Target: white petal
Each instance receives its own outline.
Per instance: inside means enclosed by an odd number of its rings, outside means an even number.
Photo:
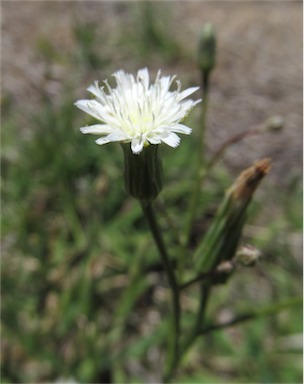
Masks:
[[[190,135],[192,131],[192,129],[182,124],[177,124],[172,127],[169,129],[173,132],[181,133]]]
[[[155,137],[147,138],[147,140],[148,140],[150,144],[160,144],[161,142],[161,138],[158,136],[153,136]]]
[[[202,102],[202,99],[199,99],[193,102],[193,107],[197,105],[198,103]]]
[[[98,139],[95,141],[98,145],[102,145],[110,142],[112,141],[107,138],[109,137],[103,137]]]
[[[201,103],[201,99],[196,101],[190,100],[186,100],[180,103],[181,109],[183,112],[185,116],[195,105],[197,105],[200,101]]]
[[[128,135],[124,134],[126,133],[120,132],[114,132],[110,134],[107,137],[109,140],[114,142],[118,141],[122,141],[127,140],[129,139]]]
[[[161,77],[159,81],[162,93],[163,92],[168,92],[169,89],[172,83],[176,76],[177,75],[175,75],[171,77],[169,76]]]
[[[112,128],[107,125],[103,124],[97,124],[95,125],[88,126],[84,127],[81,127],[80,129],[83,134],[107,134],[112,132]]]
[[[178,95],[177,100],[180,101],[184,99],[198,90],[201,87],[192,87],[190,88],[189,88],[185,90]]]
[[[158,83],[161,75],[161,70],[159,69],[156,76],[155,83],[156,85]]]
[[[122,70],[120,70],[116,72],[112,75],[115,77],[117,85],[117,88],[122,89],[130,89],[135,82],[134,76],[130,74],[126,73]]]
[[[138,154],[142,151],[144,143],[144,140],[141,138],[134,138],[133,140],[132,138],[131,147],[132,151],[134,154]]]
[[[149,73],[147,68],[143,68],[138,71],[137,78],[138,81],[142,81],[144,85],[145,89],[148,89],[149,85]]]
[[[99,114],[97,112],[95,107],[99,108],[102,106],[94,100],[78,100],[74,105],[85,112],[99,120],[101,119]],[[94,101],[97,104],[95,105],[94,106]]]
[[[192,131],[192,129],[183,124],[176,124],[169,128],[171,132],[183,133],[185,135],[190,135]]]
[[[96,143],[100,145],[111,142],[124,141],[130,139],[122,132],[115,132],[110,134],[105,137],[102,137],[96,140]]]
[[[171,132],[166,136],[162,137],[162,141],[164,142],[171,147],[175,148],[176,147],[179,145],[180,141],[180,139],[175,133]]]
[[[99,87],[98,82],[99,81],[95,81],[94,84],[91,85],[86,89],[90,92],[95,96],[97,97],[101,97],[103,96],[103,92],[101,88]]]

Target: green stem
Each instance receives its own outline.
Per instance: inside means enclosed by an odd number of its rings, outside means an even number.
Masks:
[[[200,330],[197,336],[206,334],[215,331],[230,327],[247,321],[256,319],[261,317],[268,316],[275,314],[285,309],[302,304],[304,300],[300,297],[296,297],[287,301],[262,308],[255,311],[242,314],[227,322],[220,324],[210,325],[205,327]]]
[[[236,263],[233,259],[228,261],[229,264],[224,267],[226,268],[214,268],[207,272],[201,273],[189,280],[180,285],[180,290],[183,290],[194,284],[198,282],[205,283],[207,278],[212,278],[212,281],[208,284],[213,285],[218,284],[218,281],[224,281],[226,280],[222,278],[228,277],[236,267]]]
[[[180,354],[180,358],[188,351],[195,341],[198,335],[200,334],[201,326],[203,324],[205,316],[207,304],[211,291],[211,287],[202,283],[200,288],[201,292],[200,297],[200,302],[194,326],[189,336],[186,340],[182,349],[181,350]]]
[[[203,90],[202,111],[201,122],[201,126],[199,132],[199,169],[200,169],[204,166],[205,160],[205,137],[206,125],[207,109],[208,103],[209,81],[209,72],[206,72],[202,71],[201,76],[201,81]]]
[[[214,269],[209,272],[205,273],[201,273],[195,277],[183,283],[180,287],[181,290],[185,289],[194,284],[201,281],[206,279],[207,278],[212,277],[218,273],[216,269]]]
[[[156,220],[153,208],[151,202],[141,201],[142,208],[159,251],[168,280],[171,289],[173,313],[172,322],[172,340],[170,340],[168,359],[168,369],[165,375],[165,381],[169,381],[172,376],[177,364],[179,352],[179,344],[180,322],[180,296],[179,286],[174,271],[174,269],[170,261],[163,239],[160,229]]]
[[[203,324],[207,304],[210,293],[211,287],[208,285],[201,284],[201,291],[200,302],[197,314],[195,323],[188,338],[186,340],[183,347],[180,349],[180,353],[177,356],[176,363],[175,361],[175,366],[177,366],[185,353],[186,353],[195,341],[197,337],[199,334],[201,327],[202,322]],[[171,379],[173,371],[168,374],[167,378]]]
[[[179,259],[178,268],[180,279],[184,269],[185,255],[186,251],[190,238],[191,232],[199,198],[202,180],[204,179],[205,173],[205,148],[204,144],[205,140],[206,120],[208,101],[209,79],[209,72],[202,71],[201,76],[202,76],[201,80],[203,91],[202,109],[201,122],[201,126],[199,132],[198,143],[199,141],[198,150],[198,157],[197,172],[193,187],[192,194],[190,202],[188,215],[185,221],[186,222],[183,234],[181,240],[182,245]]]
[[[230,327],[247,321],[252,320],[266,316],[273,315],[283,310],[299,305],[303,304],[303,299],[300,297],[294,298],[282,303],[278,303],[264,308],[259,309],[255,311],[242,314],[227,322],[220,324],[208,325],[202,328],[202,324],[206,306],[207,301],[210,291],[207,290],[202,298],[200,308],[198,313],[196,325],[193,331],[190,335],[181,349],[179,357],[181,358],[189,349],[195,341],[197,337],[216,331]]]

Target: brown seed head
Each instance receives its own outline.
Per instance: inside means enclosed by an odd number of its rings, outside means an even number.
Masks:
[[[247,201],[251,198],[255,190],[263,178],[269,171],[271,167],[271,159],[267,158],[255,162],[255,164],[245,170],[241,173],[236,181],[229,190],[228,193],[230,194],[237,200]]]

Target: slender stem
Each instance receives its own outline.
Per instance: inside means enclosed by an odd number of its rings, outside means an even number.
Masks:
[[[201,294],[200,299],[201,297],[200,303],[197,314],[195,323],[188,338],[186,340],[177,357],[175,364],[178,365],[183,356],[188,350],[192,345],[200,334],[201,326],[204,320],[205,313],[208,300],[210,293],[211,289],[212,288],[208,285],[201,284]],[[168,377],[170,378],[172,377],[171,372],[170,372]]]
[[[204,318],[205,311],[208,298],[210,294],[210,287],[207,287],[207,289],[201,297],[202,298],[199,309],[196,324],[192,332],[189,337],[180,351],[179,358],[181,359],[193,344],[196,341],[197,337],[216,331],[223,329],[248,321],[267,316],[273,315],[285,309],[286,309],[303,304],[303,298],[299,297],[293,298],[287,301],[263,308],[257,310],[253,312],[244,313],[225,323],[202,326]]]
[[[262,131],[263,125],[259,125],[259,126],[254,127],[242,132],[236,134],[231,137],[221,145],[221,146],[213,155],[206,165],[207,170],[209,171],[213,166],[222,156],[227,148],[228,148],[232,145],[248,137],[260,134]]]
[[[151,231],[160,254],[168,280],[171,289],[173,313],[172,322],[172,340],[170,340],[168,359],[168,370],[165,375],[165,381],[169,381],[175,369],[178,360],[179,350],[180,317],[180,300],[179,293],[180,295],[179,286],[174,271],[174,269],[169,258],[161,232],[155,217],[154,211],[151,202],[141,201],[143,212],[148,222]]]
[[[242,314],[227,322],[219,324],[210,325],[205,327],[200,330],[197,336],[206,334],[215,331],[233,326],[247,321],[256,319],[261,317],[268,316],[275,314],[285,309],[302,304],[304,300],[300,297],[296,297],[287,301],[262,308],[255,311]]]
[[[221,159],[227,148],[249,137],[263,133],[265,130],[265,123],[253,127],[248,129],[245,131],[236,134],[227,139],[218,149],[212,156],[205,164],[204,170],[202,172],[201,178],[201,182],[204,182],[203,181],[215,164]]]
[[[204,321],[206,310],[207,304],[211,291],[211,287],[210,285],[206,285],[202,282],[200,289],[200,302],[194,326],[189,336],[186,340],[184,344],[183,348],[181,348],[180,356],[178,357],[182,358],[182,357],[189,349],[193,344],[200,333],[201,328]]]
[[[188,215],[186,218],[184,231],[182,235],[181,241],[182,245],[179,259],[178,268],[180,278],[181,278],[184,267],[186,249],[190,239],[191,232],[199,198],[200,193],[201,183],[204,177],[205,173],[205,141],[206,121],[208,101],[209,80],[209,76],[210,72],[206,72],[202,71],[201,76],[201,80],[203,91],[203,93],[201,123],[198,140],[198,160],[196,174],[196,178],[194,182],[190,203],[189,208]]]
[[[180,290],[186,289],[187,288],[198,282],[205,283],[206,279],[211,278],[213,278],[211,282],[210,281],[210,285],[213,285],[218,284],[219,279],[222,279],[219,281],[223,281],[223,278],[228,277],[233,271],[236,267],[237,266],[234,260],[233,259],[231,260],[218,265],[215,269],[210,270],[210,271],[198,274],[197,276],[187,281],[180,285]]]
[[[196,211],[199,195],[201,183],[202,178],[204,174],[205,162],[205,140],[206,122],[208,101],[209,79],[209,73],[202,72],[202,76],[203,96],[202,105],[201,126],[199,132],[199,145],[198,154],[199,158],[198,160],[196,180],[194,185],[192,198],[190,207],[190,211],[189,220],[187,224],[187,242],[190,235],[194,217]]]
[[[202,273],[191,279],[183,283],[180,287],[181,290],[185,289],[194,284],[198,282],[201,282],[206,279],[206,278],[215,276],[218,273],[216,269],[214,269],[209,272],[203,273]]]
[[[203,90],[202,111],[201,122],[201,126],[199,132],[199,157],[200,159],[199,164],[199,168],[200,168],[204,165],[205,161],[205,137],[206,125],[207,107],[208,103],[209,81],[209,76],[210,72],[206,72],[202,71],[201,76],[201,81]]]

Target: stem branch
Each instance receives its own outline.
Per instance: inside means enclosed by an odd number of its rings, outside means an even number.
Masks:
[[[224,323],[211,325],[205,327],[201,329],[197,336],[204,335],[211,332],[230,327],[246,321],[253,320],[258,318],[275,314],[285,309],[302,304],[303,300],[300,296],[289,300],[285,302],[274,304],[274,305],[259,309],[257,311],[245,313],[240,315],[229,321]]]

